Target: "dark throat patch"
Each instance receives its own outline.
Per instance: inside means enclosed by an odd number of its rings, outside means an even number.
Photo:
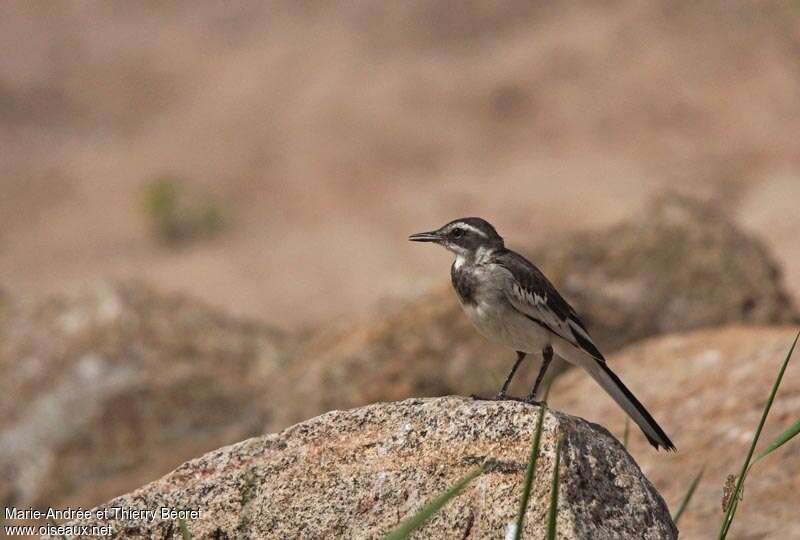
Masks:
[[[475,304],[475,299],[474,297],[476,285],[476,280],[473,274],[468,267],[464,264],[457,269],[454,262],[451,268],[451,278],[453,286],[463,304]]]

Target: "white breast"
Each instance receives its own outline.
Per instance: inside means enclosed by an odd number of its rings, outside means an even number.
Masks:
[[[463,308],[468,317],[479,332],[490,340],[514,350],[532,353],[540,353],[550,341],[550,333],[520,313],[508,302],[503,291],[505,276],[497,272],[491,267],[485,267],[476,270],[479,285],[474,292],[473,303],[462,303]]]

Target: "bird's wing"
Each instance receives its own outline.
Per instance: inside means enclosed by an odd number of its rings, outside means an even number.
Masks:
[[[520,255],[509,249],[495,256],[494,262],[512,275],[509,284],[505,289],[505,295],[514,308],[528,318],[600,361],[605,361],[603,356],[592,340],[577,313],[559,293],[552,284],[537,267]]]
[[[522,256],[511,251],[506,251],[497,255],[494,262],[510,273],[508,284],[504,289],[506,297],[513,307],[533,322],[542,326],[563,339],[567,343],[554,346],[557,353],[572,364],[583,367],[637,424],[654,447],[675,451],[675,446],[663,430],[633,394],[610,369],[575,311],[541,272]]]

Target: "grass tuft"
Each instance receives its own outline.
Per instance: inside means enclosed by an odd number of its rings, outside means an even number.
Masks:
[[[785,358],[776,378],[768,399],[766,403],[749,449],[730,496],[724,504],[726,507],[725,515],[721,524],[718,539],[723,540],[726,538],[733,521],[741,496],[744,481],[748,472],[753,455],[764,425],[789,362],[800,336],[800,332],[798,332]],[[785,440],[777,445],[776,448],[786,442]]]
[[[673,522],[677,525],[680,518],[688,506],[701,480],[705,470],[705,464],[700,470],[691,482],[687,491],[677,510],[673,516]]]
[[[192,540],[192,538],[191,534],[188,529],[186,522],[184,519],[179,519],[179,527],[181,534],[182,540]]]
[[[513,536],[514,540],[520,540],[531,490],[533,477],[538,459],[543,422],[547,409],[546,403],[544,401],[539,409],[539,416],[533,436],[530,455],[524,479],[523,490],[521,497]]]
[[[548,522],[546,540],[555,540],[557,527],[557,512],[560,474],[559,470],[560,464],[560,456],[562,443],[562,439],[560,436],[556,444],[553,474],[551,484],[551,489],[549,505]]]
[[[767,446],[767,448],[758,455],[751,466],[753,465],[769,454],[776,450],[784,444],[800,433],[800,419],[799,419],[783,432]]]
[[[453,485],[422,508],[412,516],[404,521],[396,528],[384,537],[384,540],[402,540],[408,538],[412,532],[419,528],[434,514],[446,505],[450,500],[456,496],[475,478],[487,470],[485,464],[475,468]]]
[[[628,448],[629,436],[629,427],[630,422],[629,417],[625,416],[625,423],[623,437],[623,444],[626,449]]]

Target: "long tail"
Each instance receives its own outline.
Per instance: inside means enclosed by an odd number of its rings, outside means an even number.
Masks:
[[[566,360],[585,369],[589,374],[614,400],[631,418],[640,428],[651,445],[658,449],[662,447],[669,451],[676,451],[675,446],[651,415],[619,378],[605,363],[577,349],[573,348]]]
[[[657,449],[662,447],[669,451],[676,451],[675,446],[659,425],[633,394],[611,370],[604,362],[595,362],[596,368],[588,369],[589,373],[630,417],[640,428],[649,442]]]

